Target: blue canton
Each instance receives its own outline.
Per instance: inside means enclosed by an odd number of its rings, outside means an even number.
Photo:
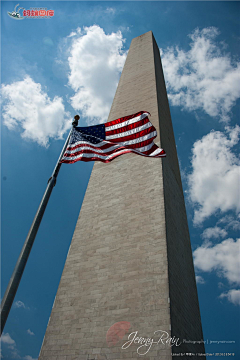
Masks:
[[[103,125],[105,124],[87,127],[78,127],[74,128],[71,137],[70,144],[74,144],[75,142],[82,141],[86,141],[93,144],[97,144],[101,142],[101,141],[105,139],[105,125]]]

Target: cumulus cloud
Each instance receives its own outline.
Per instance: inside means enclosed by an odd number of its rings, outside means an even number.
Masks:
[[[9,349],[11,356],[12,359],[19,359],[21,358],[19,354],[19,352],[16,347],[16,343],[11,337],[9,334],[10,333],[3,333],[1,337],[1,342],[7,346],[7,349]]]
[[[32,336],[35,335],[34,332],[33,332],[29,329],[28,328],[27,333]]]
[[[205,281],[202,276],[197,275],[196,278],[196,283],[199,284],[204,284],[205,282]]]
[[[74,109],[82,112],[89,124],[106,122],[119,79],[120,73],[123,67],[126,57],[126,53],[122,49],[124,41],[121,31],[107,35],[102,28],[96,25],[89,27],[84,27],[82,31],[79,27],[76,31],[71,33],[69,41],[71,41],[68,60],[70,69],[68,80],[70,85],[75,93],[70,99],[71,104]]]
[[[216,271],[217,275],[220,277],[224,277],[231,283],[240,283],[240,267],[239,260],[240,238],[235,241],[230,238],[225,240],[220,243],[213,246],[209,243],[207,244],[203,244],[199,247],[193,252],[194,262],[196,269],[206,272]]]
[[[192,151],[192,172],[188,175],[189,195],[190,199],[196,207],[194,211],[194,224],[200,224],[208,217],[220,210],[222,212],[233,210],[239,212],[240,205],[239,200],[239,189],[240,161],[234,154],[231,149],[237,143],[240,130],[239,125],[234,128],[226,128],[226,133],[218,131],[212,131],[201,139],[195,142]]]
[[[19,355],[19,351],[16,346],[16,342],[13,340],[9,334],[10,333],[4,333],[3,331],[1,338],[1,343],[6,345],[8,350],[10,351],[11,360],[12,359],[16,359],[33,360],[37,360],[37,358],[33,358],[32,356],[28,355],[22,357]],[[31,335],[34,335],[31,331],[30,329],[26,332],[31,332]],[[1,356],[0,357],[3,357],[1,353],[0,352]]]
[[[63,134],[71,127],[71,116],[65,110],[62,98],[55,96],[53,100],[50,99],[47,94],[41,89],[41,84],[34,82],[30,76],[26,76],[23,81],[17,81],[11,84],[6,85],[2,84],[3,108],[3,122],[10,130],[14,129],[18,129],[22,130],[21,136],[25,139],[28,139],[34,141],[43,146],[48,146],[49,138],[62,139]]]
[[[222,298],[226,298],[225,297],[229,300],[228,301],[236,305],[240,305],[240,290],[233,289],[227,292],[228,293],[223,293],[218,297]]]
[[[227,235],[227,231],[224,229],[219,228],[221,227],[216,226],[214,227],[205,229],[202,235],[203,239],[205,239],[207,240],[211,238],[217,238],[221,237],[223,238]]]
[[[10,333],[3,333],[1,337],[1,342],[9,345],[14,345],[16,344],[14,340],[13,340],[9,334]]]
[[[230,112],[236,101],[240,96],[240,63],[233,64],[229,54],[223,53],[223,51],[218,45],[215,39],[219,33],[218,29],[214,27],[209,27],[202,30],[197,29],[189,36],[191,40],[189,52],[182,50],[177,47],[170,47],[165,50],[161,50],[164,73],[168,90],[168,96],[172,105],[180,106],[189,111],[200,109],[205,111],[210,116],[219,118],[222,121],[228,121]]]

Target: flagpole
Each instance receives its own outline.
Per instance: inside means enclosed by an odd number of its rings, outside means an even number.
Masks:
[[[39,227],[47,205],[49,199],[53,188],[55,186],[57,177],[62,164],[60,161],[65,151],[69,141],[72,131],[72,129],[78,125],[79,115],[76,115],[72,124],[73,126],[70,131],[61,153],[54,169],[52,175],[48,181],[48,184],[30,229],[17,262],[11,278],[10,280],[1,304],[1,335],[3,330],[11,308],[13,302],[25,267]]]

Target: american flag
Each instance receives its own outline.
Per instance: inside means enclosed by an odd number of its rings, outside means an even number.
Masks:
[[[166,156],[165,151],[157,146],[153,141],[157,134],[156,130],[149,120],[148,115],[151,115],[147,111],[142,111],[135,114],[120,118],[116,120],[108,122],[104,124],[86,127],[73,127],[68,146],[61,160],[61,163],[73,163],[81,160],[84,161],[101,161],[105,163],[109,162],[121,155],[132,152],[142,156],[158,158]]]

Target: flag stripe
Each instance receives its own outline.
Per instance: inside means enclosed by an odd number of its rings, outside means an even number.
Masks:
[[[121,154],[133,152],[140,155],[150,157],[154,157],[158,156],[161,157],[166,155],[160,153],[164,150],[158,148],[151,154],[150,155],[144,154],[134,149],[125,149],[121,147],[118,151],[116,148],[115,152],[108,155],[97,154],[97,153],[91,151],[87,152],[80,152],[79,154],[75,154],[75,156],[66,157],[61,161],[69,163],[79,161],[79,159],[83,160],[84,161],[90,161],[86,159],[92,158],[90,159],[94,160],[98,160],[104,162],[109,162],[118,156],[123,155]]]
[[[116,130],[115,134],[111,135],[110,136],[107,132],[106,135],[106,140],[110,140],[117,139],[128,136],[130,136],[133,134],[135,134],[151,127],[152,127],[152,125],[148,120],[147,123],[139,125],[136,128],[134,125],[132,129],[131,126],[131,125],[127,127],[122,128],[120,133],[119,134],[119,130]]]
[[[144,112],[146,113],[144,113],[140,115],[129,119],[130,120],[125,120],[121,122],[117,123],[115,123],[116,121],[110,122],[109,123],[105,124],[105,128],[106,132],[122,128],[123,127],[128,126],[135,123],[143,120],[146,119],[149,121],[148,118],[148,113]],[[110,124],[114,123],[113,125],[110,125]],[[121,120],[120,118],[119,120]]]
[[[112,146],[109,145],[111,144],[105,144],[108,145],[106,148],[97,148],[93,146],[89,146],[88,144],[80,144],[82,145],[77,147],[73,150],[68,150],[65,152],[65,156],[70,157],[75,157],[73,156],[78,155],[81,153],[91,151],[91,152],[96,154],[98,153],[107,155],[114,151],[116,150],[114,149],[126,148],[123,146],[121,146],[117,144]],[[150,154],[150,153],[154,151],[152,150],[159,149],[152,141],[149,145],[136,149],[139,152],[146,154]]]
[[[121,127],[121,132],[125,132],[131,130],[135,128],[137,128],[145,124],[150,123],[148,118],[147,117],[142,120],[135,122],[131,124],[126,125],[128,126]],[[105,135],[108,136],[113,135],[119,133],[119,129],[114,129],[110,131],[107,131],[105,128]]]
[[[76,162],[80,160],[87,162],[88,161],[93,161],[97,160],[102,162],[107,163],[111,161],[122,154],[131,152],[132,151],[126,149],[116,154],[111,155],[113,156],[108,155],[110,156],[105,157],[98,155],[89,154],[85,154],[83,153],[78,156],[72,157],[68,159],[69,158],[65,158],[60,162],[67,163],[72,163]]]
[[[132,140],[139,139],[137,142],[141,141],[141,138],[147,136],[147,138],[152,138],[152,139],[157,136],[152,135],[154,134],[157,135],[156,131],[154,131],[155,129],[151,124],[150,126],[152,127],[149,127],[141,131],[122,137],[110,139],[107,138],[109,137],[106,137],[106,140],[109,140],[112,142],[115,143],[119,143],[128,142]]]
[[[106,158],[110,155],[118,152],[124,150],[128,150],[132,152],[137,152],[135,153],[143,154],[149,156],[154,156],[162,152],[163,150],[159,148],[154,144],[153,144],[152,148],[147,151],[143,152],[138,150],[130,149],[125,149],[124,147],[116,146],[114,150],[106,152],[106,153],[103,152],[99,154],[100,153],[96,150],[94,151],[90,148],[85,147],[83,151],[82,149],[73,153],[69,154],[66,157],[66,159],[74,159],[78,156],[81,155],[85,156],[85,154],[93,154],[103,156],[101,157]]]
[[[74,144],[73,145],[69,145],[66,151],[67,152],[74,152],[74,150],[79,148],[80,147],[89,146],[94,149],[97,147],[86,141],[80,141],[82,142],[77,142]],[[141,142],[142,138],[138,139],[139,141],[138,143],[134,143],[134,147],[134,148],[138,148],[138,150],[140,150],[139,148],[144,148],[150,145],[152,146],[154,144],[152,140],[155,137],[152,137],[148,139]],[[97,148],[101,148],[103,150],[108,148],[111,146],[116,146],[114,143],[105,141],[101,141],[103,142],[96,144],[98,145]],[[126,147],[131,146],[132,148],[133,144],[130,142],[126,142],[121,144]]]
[[[143,118],[151,114],[145,111],[141,111],[141,112],[131,115],[114,120],[109,122],[105,123],[105,128],[111,127],[115,125],[120,124],[135,118],[139,118],[135,121],[139,121],[141,118],[142,115],[142,119]],[[107,129],[110,130],[112,129]]]

